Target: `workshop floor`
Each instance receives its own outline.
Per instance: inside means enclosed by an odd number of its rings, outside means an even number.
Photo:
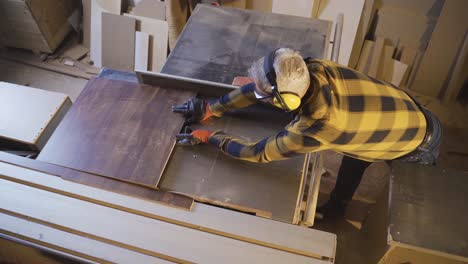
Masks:
[[[4,81],[63,93],[69,95],[74,102],[86,84],[87,80],[29,66],[7,60],[0,59],[0,81]],[[466,106],[454,105],[448,110],[443,106],[430,100],[424,103],[440,117],[445,126],[445,135],[442,149],[441,160],[443,165],[460,169],[468,170],[468,165],[465,161],[468,154],[461,143],[466,142],[465,137],[468,131],[468,111]],[[344,219],[337,221],[316,223],[314,228],[338,234],[337,258],[335,264],[371,263],[372,243],[378,239],[359,229],[354,225]],[[366,212],[373,209],[373,205],[389,179],[389,167],[384,163],[375,163],[366,171],[361,184],[354,198],[357,202],[366,205],[362,209]],[[324,164],[328,172],[326,176],[322,178],[319,201],[324,200],[333,187],[342,156],[332,152],[324,152]]]

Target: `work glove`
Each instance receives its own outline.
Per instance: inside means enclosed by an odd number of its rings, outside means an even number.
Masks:
[[[204,143],[208,143],[209,138],[213,133],[212,131],[206,130],[195,130],[190,133],[186,133],[178,134],[176,136],[178,146],[179,145],[196,145]]]
[[[213,114],[210,109],[208,104],[205,100],[194,97],[179,105],[172,107],[172,112],[179,113],[183,114],[189,123],[197,123],[208,119],[213,116]]]
[[[253,79],[249,77],[237,76],[237,78],[236,76],[232,82],[232,85],[241,87],[247,84],[254,82],[254,80]]]

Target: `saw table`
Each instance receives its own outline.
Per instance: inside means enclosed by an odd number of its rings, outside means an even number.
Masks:
[[[237,9],[198,5],[194,11],[166,62],[160,74],[145,72],[137,72],[140,82],[151,85],[190,89],[202,96],[210,97],[223,95],[237,88],[230,85],[235,76],[247,76],[247,70],[254,61],[265,55],[268,51],[281,47],[288,47],[300,51],[303,56],[323,58],[326,53],[331,22],[327,21]],[[185,147],[175,146],[158,187],[164,189],[189,195],[197,200],[263,216],[290,223],[313,225],[320,172],[319,168],[311,169],[309,163],[318,167],[320,159],[318,154],[298,156],[289,160],[272,162],[268,164],[259,164],[232,159],[209,146]],[[228,114],[222,118],[213,120],[206,124],[193,128],[221,129],[228,133],[254,140],[258,140],[280,131],[291,121],[292,116],[281,111],[263,106],[254,106]],[[303,203],[303,198],[309,196],[308,202]]]

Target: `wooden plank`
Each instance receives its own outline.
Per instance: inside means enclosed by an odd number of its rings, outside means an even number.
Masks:
[[[359,61],[359,56],[363,47],[367,33],[368,32],[375,13],[374,4],[375,0],[365,0],[363,10],[359,24],[357,30],[355,39],[351,53],[349,61],[348,66],[352,68],[356,68]]]
[[[193,199],[179,194],[144,187],[110,178],[103,177],[93,174],[75,170],[44,162],[21,157],[6,153],[0,151],[0,161],[3,162],[2,165],[9,164],[59,177],[66,180],[109,191],[165,205],[184,210],[191,210],[193,203]]]
[[[34,148],[41,149],[50,136],[50,133],[43,133],[46,131],[52,132],[55,128],[57,124],[52,122],[57,117],[60,121],[63,116],[58,118],[57,114],[63,107],[66,113],[71,103],[69,97],[63,94],[43,90],[4,82],[0,82],[0,138],[6,139],[27,144],[33,146]]]
[[[374,48],[375,42],[367,40],[364,43],[363,49],[362,49],[361,53],[357,66],[357,70],[363,73],[367,73],[368,70],[370,66],[370,59]]]
[[[91,47],[91,8],[92,0],[82,0],[83,16],[83,44],[86,48],[90,49]]]
[[[137,32],[139,31],[135,32],[136,36],[135,37],[135,71],[147,71],[148,69],[148,63],[149,41],[149,34],[144,32]]]
[[[131,14],[142,17],[144,17],[161,20],[165,21],[166,19],[166,9],[165,2],[157,0],[142,0],[133,8]]]
[[[272,11],[272,0],[265,0],[261,1],[255,0],[247,0],[246,8],[259,11],[270,12]]]
[[[91,0],[91,12],[90,16],[91,21],[90,28],[90,57],[94,64],[98,68],[102,67],[102,13],[105,12],[116,14],[120,14],[120,8],[121,0],[106,1],[104,0]]]
[[[395,49],[394,47],[389,45],[385,45],[384,50],[383,57],[382,57],[378,72],[377,73],[377,78],[384,81],[389,82],[391,81],[391,78],[393,74],[393,62],[392,62]]]
[[[123,248],[84,237],[56,229],[3,213],[0,213],[0,221],[2,224],[0,228],[0,233],[13,236],[22,239],[62,252],[86,259],[90,261],[121,263],[173,263],[161,259],[144,254],[139,253]]]
[[[321,1],[314,3],[319,5],[317,12],[317,18],[331,21],[335,21],[339,13],[343,13],[344,17],[342,35],[338,63],[344,65],[348,65],[355,38],[364,4],[364,0],[356,0],[352,1],[346,0],[329,0],[325,1]],[[331,37],[333,34],[335,26],[333,24]],[[283,3],[289,5],[289,0]]]
[[[385,38],[381,37],[377,37],[374,48],[374,52],[373,52],[370,64],[368,75],[374,78],[378,77],[377,76],[377,73],[381,64],[381,61],[383,57],[383,53]]]
[[[135,60],[134,56],[135,48],[135,40],[136,20],[133,18],[107,13],[102,13],[102,66],[120,70],[129,71],[133,71],[135,66],[134,67]],[[119,34],[115,34],[115,30],[119,30]]]
[[[452,64],[455,61],[458,50],[464,39],[465,33],[468,29],[468,16],[465,14],[468,9],[468,2],[463,0],[446,0],[437,23],[415,79],[412,89],[423,94],[436,97],[443,87],[445,82],[449,76],[449,71]]]
[[[309,18],[312,16],[312,9],[314,4],[314,0],[296,0],[288,1],[276,0],[272,0],[272,12],[275,13],[295,16],[299,16]]]
[[[174,262],[215,263],[222,259],[224,263],[258,263],[262,262],[273,263],[314,263],[321,264],[329,262],[269,248],[171,224],[145,217],[75,199],[38,189],[4,180],[0,180],[0,206],[3,213],[13,214],[35,222],[48,225],[75,234],[79,234],[103,242]],[[194,245],[198,245],[196,251],[193,250]]]
[[[392,74],[390,78],[389,82],[398,87],[400,87],[402,81],[404,76],[405,76],[408,68],[408,65],[396,60],[392,60],[393,64],[392,69]]]
[[[457,97],[463,85],[463,82],[466,82],[468,79],[468,31],[465,34],[463,45],[460,49],[456,63],[455,63],[453,72],[448,85],[447,89],[444,94],[444,102],[448,103],[448,102],[456,100]]]
[[[174,145],[174,135],[178,133],[184,121],[184,117],[172,113],[171,107],[184,101],[193,96],[194,92],[175,89],[167,89],[127,82],[96,78],[89,81],[72,108],[59,126],[38,158],[40,160],[79,170],[124,180],[155,188]]]
[[[149,70],[152,71],[159,72],[164,64],[166,60],[168,51],[168,25],[166,21],[164,21],[133,15],[127,14],[123,15],[137,19],[137,30],[139,31],[148,33],[150,35],[149,50]]]
[[[100,190],[70,182],[64,181],[57,177],[7,164],[1,164],[0,169],[1,178],[72,197],[137,214],[181,226],[236,239],[285,251],[318,258],[333,259],[336,236],[326,232],[310,229],[305,229],[298,226],[286,224],[203,204],[195,203],[192,211],[184,211],[158,204]],[[286,235],[292,239],[285,240]],[[225,219],[230,219],[229,223]],[[275,232],[268,231],[275,230]]]
[[[401,53],[401,56],[400,61],[405,64],[409,66],[401,82],[401,88],[407,88],[408,86],[409,79],[413,70],[415,69],[416,59],[417,53],[418,55],[418,50],[414,49],[410,47],[403,47],[403,49]]]

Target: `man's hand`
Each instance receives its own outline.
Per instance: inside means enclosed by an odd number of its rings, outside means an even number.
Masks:
[[[204,121],[208,119],[213,115],[209,107],[209,104],[205,100],[194,97],[188,100],[182,104],[172,107],[173,112],[181,113],[187,118],[189,122],[193,123],[197,123],[201,121]]]
[[[207,130],[195,130],[190,133],[186,134],[180,134],[176,135],[177,143],[179,145],[196,145],[204,143],[208,143],[209,136],[210,137],[213,133],[214,132]]]

